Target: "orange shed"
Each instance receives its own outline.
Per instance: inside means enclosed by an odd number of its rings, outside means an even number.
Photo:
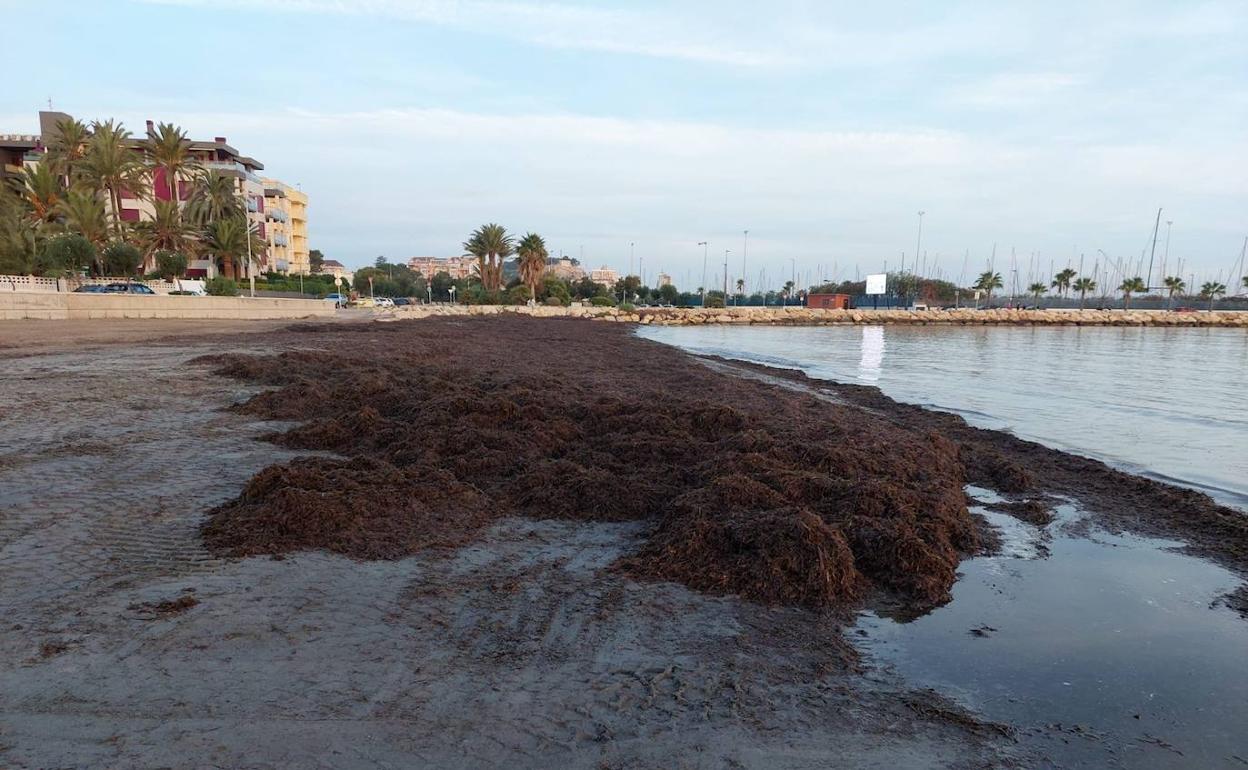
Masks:
[[[846,310],[850,309],[851,296],[847,294],[833,293],[835,294],[810,294],[807,298],[807,307],[811,308],[828,309],[839,309]]]

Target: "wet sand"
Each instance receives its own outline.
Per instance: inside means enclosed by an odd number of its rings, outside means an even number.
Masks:
[[[992,767],[1030,764],[1005,729],[976,719],[933,693],[910,688],[887,670],[847,663],[834,618],[822,613],[699,593],[677,584],[634,580],[609,567],[645,538],[645,523],[511,519],[494,522],[469,544],[386,561],[363,561],[323,552],[299,552],[281,557],[224,558],[206,550],[198,532],[208,510],[235,497],[254,473],[302,454],[257,439],[283,425],[223,409],[260,391],[187,363],[203,354],[325,348],[331,343],[299,331],[136,342],[185,333],[168,322],[142,323],[136,332],[101,323],[86,347],[41,354],[37,333],[27,336],[22,357],[6,358],[0,380],[0,765],[16,767],[159,766],[372,767],[376,766],[643,767]],[[50,342],[65,347],[62,326]]]

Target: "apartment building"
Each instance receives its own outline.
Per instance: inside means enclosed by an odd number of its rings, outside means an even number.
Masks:
[[[268,262],[270,269],[285,273],[306,275],[310,273],[310,258],[307,235],[307,194],[276,179],[263,178],[264,196],[264,210],[268,248]]]
[[[266,182],[276,182],[272,187],[285,186],[275,180],[263,180],[257,175],[265,166],[254,158],[244,155],[231,145],[224,135],[208,140],[190,140],[189,155],[201,167],[233,179],[253,231],[261,241],[271,244],[270,223],[276,221],[266,216]],[[47,146],[54,143],[59,131],[58,124],[72,118],[67,112],[39,111],[40,134],[35,136],[0,135],[0,174],[7,176],[21,175],[21,165],[41,162]],[[150,221],[154,217],[156,201],[185,201],[190,197],[192,179],[178,179],[172,191],[162,168],[153,168],[147,189],[123,191],[118,216],[124,222]],[[286,247],[285,259],[288,264],[302,265],[305,273],[308,265],[307,222],[307,195],[294,189],[289,201],[283,209]],[[253,255],[252,265],[240,264],[240,277],[277,268],[269,258],[268,249]],[[187,273],[188,277],[211,277],[216,274],[215,259],[191,260]],[[155,132],[154,121],[147,120],[144,134],[130,138],[130,146],[135,152],[145,153],[146,139]]]
[[[414,257],[409,259],[407,263],[409,269],[430,278],[440,272],[446,272],[455,280],[467,278],[475,273],[477,262],[476,257],[462,256],[460,257],[439,258],[433,257]]]
[[[36,135],[10,134],[0,134],[0,184],[7,184],[8,179],[17,179],[23,176],[25,166],[36,163],[42,158],[43,148],[41,137]]]

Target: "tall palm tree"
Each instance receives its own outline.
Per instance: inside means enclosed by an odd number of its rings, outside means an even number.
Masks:
[[[191,141],[183,130],[169,123],[160,123],[155,132],[146,139],[146,146],[155,166],[161,169],[169,194],[169,199],[175,203],[175,211],[179,202],[178,180],[193,177],[200,169],[199,164],[190,153]]]
[[[154,204],[154,215],[151,221],[140,223],[137,227],[143,248],[146,268],[154,253],[161,250],[176,252],[189,256],[195,252],[199,244],[200,232],[196,227],[183,221],[178,210],[176,201],[171,200],[167,201],[157,200]]]
[[[56,122],[55,132],[49,140],[47,158],[53,172],[61,178],[65,187],[71,187],[80,177],[90,132],[86,125],[72,117]]]
[[[991,271],[986,271],[980,275],[973,288],[986,292],[986,303],[990,305],[993,290],[1003,288],[1003,282],[1000,273],[995,273]]]
[[[224,277],[234,280],[238,275],[237,265],[248,255],[248,238],[251,238],[251,252],[253,257],[261,253],[266,245],[251,234],[249,223],[244,216],[230,216],[211,222],[207,228],[204,248],[220,260]]]
[[[1146,292],[1147,288],[1142,278],[1137,276],[1132,278],[1125,279],[1119,287],[1119,291],[1123,292],[1124,309],[1129,309],[1130,298],[1132,293],[1141,292]]]
[[[1164,278],[1163,283],[1168,291],[1168,307],[1173,307],[1173,299],[1176,293],[1180,293],[1186,289],[1186,285],[1180,276],[1169,276]]]
[[[1077,273],[1074,269],[1066,268],[1056,274],[1051,284],[1052,287],[1057,289],[1064,299],[1070,286]]]
[[[1030,284],[1028,288],[1029,293],[1032,293],[1037,303],[1039,303],[1041,295],[1045,292],[1047,288],[1043,282],[1035,282]]]
[[[532,299],[536,300],[539,286],[546,269],[549,255],[544,241],[540,235],[533,233],[528,233],[520,241],[516,249],[519,259],[519,269],[522,282],[529,287]]]
[[[1075,280],[1072,285],[1075,291],[1078,291],[1080,296],[1080,309],[1084,309],[1084,303],[1086,294],[1096,290],[1097,286],[1096,281],[1089,277],[1082,277]]]
[[[495,223],[490,223],[480,227],[474,231],[463,245],[467,255],[476,257],[478,261],[478,273],[484,289],[489,292],[498,292],[502,285],[502,261],[513,253],[514,241],[507,233],[504,227]]]
[[[215,221],[232,217],[244,217],[245,209],[243,203],[238,194],[234,178],[209,170],[195,176],[186,212],[189,219],[202,226],[206,226]]]
[[[22,179],[15,181],[14,185],[26,204],[29,218],[36,227],[42,227],[55,222],[58,217],[58,206],[66,193],[59,178],[48,164],[40,163],[32,167],[24,167]]]
[[[1207,282],[1202,285],[1200,295],[1202,299],[1208,299],[1209,303],[1209,310],[1213,311],[1213,304],[1218,295],[1225,294],[1227,288],[1224,284],[1216,282]]]
[[[83,175],[85,180],[98,190],[106,193],[111,205],[114,231],[118,239],[124,238],[124,229],[121,218],[121,201],[123,192],[139,195],[145,188],[144,182],[149,170],[141,155],[132,148],[130,140],[131,135],[124,125],[111,120],[94,122],[83,162]]]
[[[794,281],[790,280],[784,283],[783,288],[783,292],[786,303],[788,299],[792,298],[794,287]]]

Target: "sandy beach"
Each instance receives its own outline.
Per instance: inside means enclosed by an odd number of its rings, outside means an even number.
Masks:
[[[1056,488],[1094,510],[1098,527],[1182,538],[1192,551],[1245,575],[1248,523],[1206,498],[888,399],[873,389],[832,384],[740,363],[698,358],[632,337],[624,326],[567,320],[449,318],[384,324],[247,324],[160,321],[93,325],[85,336],[59,322],[14,325],[0,403],[0,764],[16,767],[482,767],[1031,767],[1045,760],[1014,726],[992,723],[862,657],[843,635],[855,609],[919,613],[946,600],[961,559],[996,548],[992,527],[968,513],[961,486],[971,482],[1005,494],[1000,511],[1026,521],[1046,518]],[[850,485],[829,484],[800,469],[805,464]]]

